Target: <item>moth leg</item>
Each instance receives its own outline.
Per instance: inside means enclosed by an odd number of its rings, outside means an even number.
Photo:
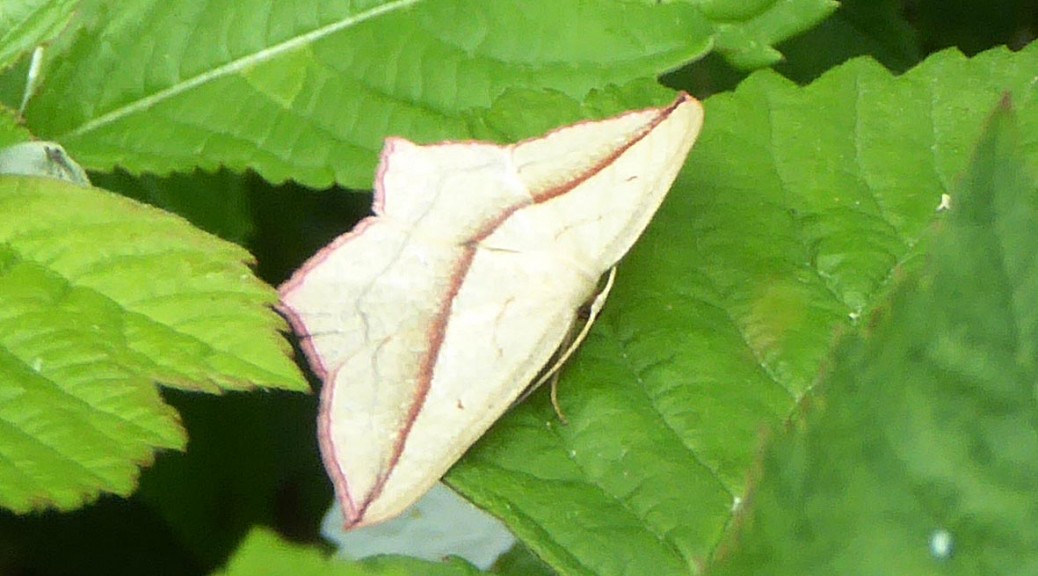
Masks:
[[[553,408],[560,421],[564,425],[568,425],[568,420],[562,410],[558,400],[558,396],[557,392],[559,379],[561,371],[557,371],[551,375],[550,382],[550,397]]]
[[[579,332],[571,339],[568,345],[556,360],[530,388],[531,391],[551,380],[551,401],[557,415],[562,423],[566,425],[567,421],[558,402],[557,393],[557,385],[561,368],[586,338],[591,328],[601,311],[612,288],[616,272],[616,266],[610,269],[603,288],[598,292],[590,305],[587,318]]]

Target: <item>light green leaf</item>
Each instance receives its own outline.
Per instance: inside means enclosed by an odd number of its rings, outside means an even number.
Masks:
[[[1034,156],[1021,145],[1021,133],[1006,99],[982,137],[966,177],[953,194],[951,208],[938,229],[924,271],[903,277],[890,303],[871,318],[867,337],[850,336],[840,345],[818,396],[808,403],[805,425],[780,439],[764,458],[761,484],[755,488],[754,507],[723,574],[1034,574],[1038,568],[1038,458],[1038,404],[1033,391],[1038,372],[1038,185],[1032,168]]]
[[[183,220],[101,190],[81,188],[50,178],[0,177],[0,373],[0,422],[0,505],[18,511],[48,507],[71,508],[103,491],[126,495],[134,488],[138,466],[150,462],[156,449],[183,447],[186,440],[175,413],[162,402],[154,383],[209,392],[266,387],[305,390],[307,386],[288,357],[288,345],[277,332],[284,324],[270,307],[276,298],[272,289],[255,279],[245,264],[251,257],[242,249],[198,231]]]
[[[0,105],[0,149],[16,143],[29,140],[31,137],[30,133],[20,124],[14,111]]]
[[[321,549],[309,548],[286,542],[268,530],[257,528],[252,531],[229,562],[226,568],[213,576],[278,576],[289,574],[300,576],[464,576],[483,573],[457,558],[443,562],[431,562],[405,558],[384,557],[371,561],[353,562],[338,558],[328,558]]]
[[[212,576],[257,576],[268,575],[275,576],[287,574],[302,576],[316,575],[341,576],[361,576],[374,573],[363,570],[360,566],[329,558],[320,549],[305,547],[287,542],[268,529],[257,528],[252,530],[239,547],[224,569],[217,572]],[[404,575],[407,573],[399,570],[396,574]],[[390,576],[390,572],[383,572],[383,576]]]
[[[869,60],[854,60],[802,89],[768,71],[755,74],[735,91],[707,100],[705,128],[685,170],[644,237],[621,265],[616,287],[591,336],[563,373],[559,396],[570,425],[561,425],[541,392],[507,416],[447,475],[451,485],[506,521],[520,538],[563,574],[687,574],[709,564],[747,490],[746,483],[764,431],[782,424],[815,383],[836,333],[856,330],[856,320],[880,302],[896,269],[913,270],[943,194],[950,193],[987,114],[1006,89],[1019,94],[1023,147],[1038,148],[1038,110],[1031,97],[1038,45],[1017,53],[997,49],[969,61],[955,51],[938,54],[899,78]]]
[[[77,40],[50,51],[45,83],[25,114],[34,133],[60,143],[88,169],[106,171],[119,165],[134,173],[249,168],[276,183],[290,178],[314,188],[336,183],[355,188],[370,188],[378,152],[386,135],[401,135],[424,142],[469,137],[463,112],[488,105],[508,88],[552,89],[580,98],[590,89],[657,75],[705,54],[711,43],[711,26],[698,9],[687,4],[649,5],[629,2],[558,0],[370,0],[363,2],[318,1],[308,10],[267,0],[226,3],[174,3],[152,0],[131,3],[94,0],[83,10],[92,17]]]

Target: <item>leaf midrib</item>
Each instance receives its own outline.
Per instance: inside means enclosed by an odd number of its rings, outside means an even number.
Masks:
[[[275,58],[376,17],[398,10],[404,9],[422,0],[395,0],[340,20],[231,61],[205,72],[189,78],[92,119],[67,133],[53,137],[57,140],[62,140],[76,138],[127,117],[141,112],[184,93],[221,78],[240,73],[251,67]]]

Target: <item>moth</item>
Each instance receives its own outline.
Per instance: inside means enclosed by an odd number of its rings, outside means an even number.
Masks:
[[[320,450],[350,528],[373,524],[399,514],[426,492],[528,387],[568,337],[579,308],[594,297],[600,278],[618,262],[645,229],[677,175],[701,128],[704,113],[699,101],[683,93],[671,104],[563,127],[540,137],[505,146],[480,142],[452,142],[421,146],[400,138],[386,139],[375,181],[373,214],[313,256],[280,289],[281,307],[301,341],[307,359],[323,383],[318,420]]]

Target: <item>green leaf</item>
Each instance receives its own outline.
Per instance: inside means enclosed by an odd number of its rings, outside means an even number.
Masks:
[[[768,574],[1034,574],[1038,567],[1038,500],[1033,489],[1038,482],[1038,407],[1033,390],[1038,373],[1038,247],[1033,231],[1038,227],[1038,182],[1007,99],[989,122],[964,180],[952,197],[952,207],[938,229],[924,271],[902,279],[890,303],[871,319],[867,337],[850,336],[839,346],[819,395],[807,405],[807,421],[794,432],[779,439],[763,459],[762,479],[753,496],[754,505],[725,573]]]
[[[1031,98],[1038,45],[1017,53],[997,49],[969,61],[957,52],[940,53],[899,78],[869,60],[854,60],[801,89],[771,72],[756,73],[734,92],[707,100],[705,128],[685,170],[645,236],[622,263],[612,296],[587,342],[565,370],[558,393],[570,425],[561,426],[542,392],[508,415],[447,475],[452,486],[508,523],[515,533],[558,571],[568,574],[686,574],[710,563],[747,488],[746,480],[757,454],[762,431],[781,425],[813,386],[836,332],[854,331],[856,320],[884,298],[896,269],[913,270],[939,203],[964,168],[988,110],[1007,89],[1020,95],[1023,146],[1038,148],[1038,111]]]
[[[58,36],[67,26],[79,1],[75,0],[5,0],[0,6],[0,114],[3,114],[5,106],[13,110],[22,110],[30,91],[34,91],[38,79],[38,68],[31,73],[34,49],[44,47]],[[0,127],[0,147],[26,139],[6,140]]]
[[[12,144],[29,140],[31,136],[29,132],[19,124],[18,120],[14,112],[0,105],[0,149],[4,148]]]
[[[509,90],[495,100],[490,108],[482,109],[469,115],[470,130],[481,139],[504,143],[509,143],[540,136],[563,125],[591,119],[603,119],[626,111],[666,105],[674,101],[674,91],[661,85],[654,80],[640,80],[621,86],[610,86],[600,90],[592,90],[582,101],[556,91],[519,89]]]
[[[284,541],[276,534],[264,528],[255,528],[245,539],[223,570],[217,572],[212,576],[250,576],[294,574],[300,576],[316,575],[359,576],[373,573],[364,570],[356,565],[330,559],[319,549],[305,547]],[[391,573],[382,573],[387,576]],[[407,573],[397,572],[402,575]]]
[[[386,557],[364,562],[353,562],[337,558],[327,558],[321,550],[288,543],[266,529],[258,528],[252,531],[229,562],[226,568],[213,576],[278,576],[289,574],[300,576],[420,576],[461,576],[482,573],[461,560],[455,559],[440,563],[403,558]]]
[[[837,9],[838,3],[834,0],[755,0],[751,1],[721,0],[698,0],[698,4],[710,20],[715,23],[717,50],[735,67],[745,69],[761,68],[778,62],[782,59],[782,55],[773,45],[807,30]]]
[[[492,573],[504,576],[554,576],[556,573],[525,546],[519,543],[500,556],[491,569]]]
[[[276,297],[272,289],[255,279],[245,264],[251,257],[243,249],[199,232],[183,220],[98,189],[82,188],[46,178],[0,177],[0,373],[0,422],[0,505],[19,512],[46,507],[71,508],[103,491],[126,495],[133,490],[138,466],[149,463],[156,448],[183,448],[186,439],[174,411],[163,403],[154,383],[207,392],[267,387],[301,390],[308,388],[287,356],[288,345],[277,333],[284,323],[270,308]]]
[[[711,43],[711,25],[696,8],[687,4],[652,5],[614,1],[536,0],[483,2],[471,0],[320,1],[310,10],[288,9],[271,0],[251,0],[231,4],[177,3],[149,0],[131,3],[96,0],[84,7],[88,23],[75,41],[50,52],[45,83],[25,114],[34,133],[60,143],[88,169],[104,172],[118,165],[134,173],[248,168],[277,183],[290,178],[315,188],[335,184],[368,189],[384,136],[395,134],[422,141],[467,138],[464,111],[487,106],[508,88],[554,89],[579,99],[590,89],[657,75],[705,54]]]
[[[68,23],[72,17],[79,0],[5,0],[0,9],[0,71],[10,65],[19,57],[30,52],[37,46],[55,37]]]

